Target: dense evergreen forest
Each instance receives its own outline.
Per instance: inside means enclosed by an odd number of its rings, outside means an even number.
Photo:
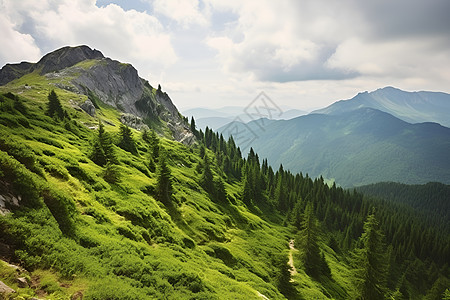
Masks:
[[[156,128],[139,132],[119,123],[117,110],[100,103],[96,120],[68,105],[71,94],[58,90],[45,97],[28,98],[7,92],[0,96],[0,185],[3,196],[20,198],[20,205],[9,204],[6,208],[12,212],[0,215],[0,240],[3,258],[26,268],[30,286],[18,290],[17,297],[28,299],[35,295],[51,299],[64,299],[79,292],[86,299],[243,299],[247,298],[294,299],[332,298],[337,299],[449,299],[449,279],[450,235],[447,215],[431,208],[427,210],[441,217],[431,222],[421,211],[423,203],[444,203],[448,199],[423,195],[423,202],[413,199],[401,202],[368,197],[359,192],[327,185],[322,178],[311,178],[306,174],[293,174],[281,165],[275,169],[251,149],[244,155],[231,137],[227,140],[211,130],[197,131],[194,120],[184,120],[198,139],[194,145],[186,146],[168,139]],[[0,277],[14,286],[15,272],[2,262],[0,269]],[[295,249],[289,249],[288,240],[294,240]],[[289,255],[293,256],[293,266],[288,263]]]
[[[360,193],[339,188],[334,184],[330,187],[325,183],[322,177],[314,179],[302,174],[293,174],[283,169],[282,164],[275,173],[264,158],[261,163],[257,154],[251,149],[246,159],[241,158],[240,149],[236,147],[232,137],[226,142],[222,136],[206,127],[205,133],[200,131],[196,133],[205,146],[216,154],[217,161],[229,180],[239,180],[243,182],[242,200],[246,205],[255,209],[260,209],[270,217],[270,209],[276,209],[286,216],[282,224],[293,224],[300,234],[299,240],[304,239],[305,218],[314,215],[320,222],[320,230],[314,230],[315,235],[326,241],[331,248],[340,253],[348,253],[359,250],[362,242],[358,239],[363,233],[364,222],[375,222],[373,218],[379,219],[380,243],[385,243],[380,250],[389,264],[378,276],[385,277],[385,282],[379,277],[380,283],[385,283],[387,288],[395,292],[395,299],[412,298],[423,288],[429,288],[434,284],[448,287],[450,248],[449,206],[450,190],[448,186],[437,183],[431,183],[424,186],[412,186],[396,184],[379,184],[359,189],[378,198],[366,198]],[[316,263],[313,269],[317,272],[321,263]],[[362,299],[373,299],[364,295]],[[377,295],[374,299],[380,299],[381,295]],[[400,197],[401,201],[392,201]],[[192,118],[191,124],[196,124]]]

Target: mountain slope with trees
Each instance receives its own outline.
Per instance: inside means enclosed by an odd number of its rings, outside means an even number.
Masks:
[[[0,209],[0,255],[2,259],[21,266],[17,271],[10,265],[0,261],[0,280],[17,291],[7,296],[13,299],[63,299],[81,297],[88,299],[306,299],[320,298],[349,299],[368,294],[374,284],[380,297],[391,299],[441,299],[449,285],[449,270],[446,259],[449,255],[450,233],[438,224],[430,226],[418,211],[408,205],[367,198],[356,192],[325,184],[322,178],[313,179],[306,174],[290,172],[280,165],[276,171],[251,148],[245,155],[232,138],[227,139],[212,130],[199,131],[184,119],[186,127],[191,127],[197,142],[189,146],[157,133],[160,125],[139,131],[121,123],[121,111],[100,101],[95,118],[79,108],[72,100],[87,97],[53,85],[50,91],[48,79],[35,75],[16,80],[0,87]],[[294,238],[297,250],[292,256],[297,274],[289,275],[289,241]],[[49,102],[61,104],[63,116],[48,112]],[[386,257],[386,265],[372,264],[371,257]],[[376,233],[376,247],[370,249],[371,231]],[[24,87],[25,80],[31,88],[27,93],[18,94]],[[27,282],[19,285],[18,276]],[[360,269],[370,261],[370,268]]]
[[[450,149],[450,129],[434,123],[409,124],[387,113],[371,108],[362,108],[357,110],[335,115],[312,114],[285,121],[263,121],[259,120],[244,124],[237,122],[218,129],[227,137],[231,133],[239,132],[235,139],[238,146],[249,146],[247,141],[251,141],[250,146],[263,157],[267,157],[271,165],[281,165],[294,172],[306,172],[313,177],[322,176],[336,181],[341,186],[350,187],[385,181],[395,181],[410,184],[420,184],[432,181],[450,183],[450,158],[447,154]],[[233,131],[229,129],[239,128]]]

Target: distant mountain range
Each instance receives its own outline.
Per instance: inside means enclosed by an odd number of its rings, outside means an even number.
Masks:
[[[184,110],[182,113],[190,119],[193,116],[196,122],[197,128],[204,130],[207,126],[210,128],[215,130],[235,120],[238,120],[242,122],[248,122],[252,120],[250,116],[245,113],[245,107],[235,106],[228,106],[224,107],[215,109],[207,108],[196,108]],[[301,110],[289,108],[282,108],[282,113],[274,115],[274,119],[281,119],[285,120],[297,117],[302,115],[306,115],[308,112]]]
[[[444,124],[443,114],[450,112],[450,94],[428,92],[410,93],[392,88],[386,88],[370,93],[362,93],[347,101],[340,101],[322,110],[289,120],[258,120],[245,124],[237,122],[227,124],[218,130],[226,137],[232,134],[237,145],[242,147],[245,154],[252,146],[262,159],[267,157],[270,164],[275,168],[280,164],[294,172],[308,173],[312,177],[322,176],[329,179],[333,179],[339,184],[346,187],[357,186],[384,181],[389,181],[413,184],[419,184],[431,181],[450,183],[450,129],[436,123],[430,122],[411,124],[393,115],[401,114],[407,119],[407,111],[414,112],[408,118],[424,119],[435,122],[440,118]],[[399,96],[397,101],[393,95]],[[370,106],[375,106],[384,110],[378,109]]]
[[[313,111],[313,113],[332,114],[338,114],[366,107],[377,109],[391,114],[400,119],[410,123],[435,122],[450,128],[450,94],[435,92],[419,91],[421,92],[407,92],[391,87],[386,87],[372,92],[366,92],[360,93],[351,99],[338,101],[325,108]]]

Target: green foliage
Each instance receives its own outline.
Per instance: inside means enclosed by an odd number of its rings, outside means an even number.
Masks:
[[[324,256],[320,254],[319,241],[320,233],[317,220],[314,214],[312,203],[308,203],[305,209],[298,240],[299,242],[299,248],[301,251],[301,257],[306,273],[316,278],[320,275],[330,275],[330,270],[325,260]]]
[[[95,138],[90,156],[90,159],[100,166],[103,166],[109,162],[112,163],[116,163],[117,161],[112,140],[109,134],[105,131],[104,126],[100,121],[99,123],[98,132],[98,136]]]
[[[203,167],[201,179],[201,184],[202,186],[207,192],[212,194],[214,190],[213,174],[212,173],[207,155],[205,155],[204,158],[203,163]]]
[[[132,134],[131,130],[128,126],[121,124],[119,130],[119,139],[118,146],[126,151],[127,151],[133,154],[137,154],[137,149],[136,144],[132,136]]]
[[[74,235],[75,226],[73,221],[73,217],[75,210],[75,204],[72,199],[69,199],[66,195],[59,191],[54,188],[45,188],[42,192],[43,201],[49,209],[51,213],[57,222],[61,231],[67,235]]]
[[[375,217],[374,213],[371,213],[364,224],[364,231],[359,241],[359,247],[355,248],[354,256],[355,278],[358,294],[361,299],[381,299],[384,297],[386,290],[386,275],[387,269],[385,248],[381,231],[378,222]]]
[[[167,162],[167,158],[165,154],[162,154],[159,159],[157,178],[156,193],[158,199],[162,202],[167,204],[171,203],[172,193],[172,178],[170,169]]]
[[[64,119],[65,115],[65,113],[58,97],[54,90],[51,90],[48,96],[47,115],[51,116],[52,117],[59,118],[60,120]]]
[[[103,172],[103,177],[105,181],[109,183],[114,184],[120,181],[120,172],[117,166],[111,163],[112,162],[107,162],[107,163]]]

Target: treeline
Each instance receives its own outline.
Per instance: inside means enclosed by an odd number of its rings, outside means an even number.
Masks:
[[[229,182],[242,181],[241,200],[251,209],[265,212],[262,216],[270,217],[270,211],[276,209],[286,217],[282,222],[286,225],[293,225],[300,233],[305,231],[306,220],[313,215],[319,222],[319,230],[312,226],[310,230],[320,236],[317,238],[325,242],[338,253],[342,253],[343,257],[351,257],[356,249],[361,247],[360,237],[364,232],[364,221],[376,222],[368,217],[372,211],[379,225],[385,247],[384,257],[389,263],[385,269],[385,286],[393,292],[397,292],[397,299],[406,298],[418,292],[422,293],[432,288],[433,284],[440,285],[444,282],[448,283],[449,269],[447,262],[450,256],[450,238],[448,227],[443,224],[436,226],[429,226],[429,222],[416,210],[421,208],[419,198],[408,205],[376,199],[369,199],[359,192],[346,190],[335,185],[328,186],[321,177],[313,179],[301,173],[293,174],[281,165],[275,172],[265,159],[261,162],[257,154],[250,148],[247,158],[242,157],[240,148],[236,146],[232,136],[226,142],[223,136],[206,127],[205,131],[194,131],[201,145],[213,151],[218,164]],[[421,193],[423,202],[434,201],[431,195]],[[320,252],[316,252],[315,260],[320,261]],[[326,266],[322,267],[324,276],[328,271]],[[299,236],[300,241],[306,237]],[[442,201],[449,198],[438,198]]]
[[[427,221],[435,226],[442,226],[444,223],[449,231],[450,227],[450,200],[450,185],[446,185],[438,182],[432,182],[421,185],[410,185],[392,182],[384,182],[358,187],[357,190],[361,193],[383,199],[390,202],[406,204],[417,210],[422,212]]]

